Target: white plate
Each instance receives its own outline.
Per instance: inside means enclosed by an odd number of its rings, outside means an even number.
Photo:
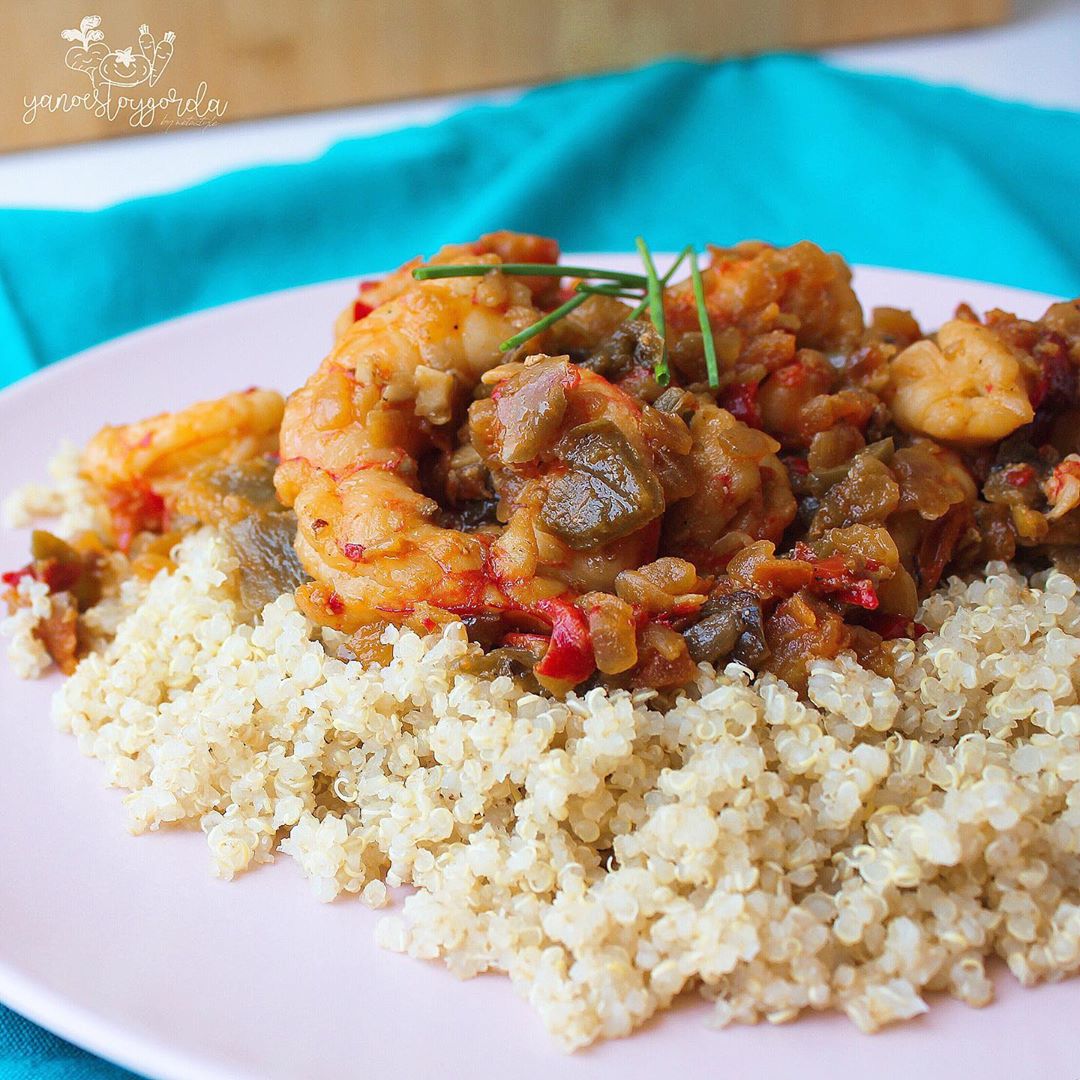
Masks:
[[[707,1030],[708,1007],[693,1000],[633,1036],[565,1058],[505,979],[491,975],[460,984],[441,967],[383,952],[372,941],[378,914],[349,899],[321,906],[288,857],[227,884],[212,878],[204,839],[198,832],[168,831],[132,839],[125,828],[119,792],[104,788],[102,766],[79,755],[73,740],[52,730],[47,705],[59,677],[22,684],[0,658],[0,1000],[69,1039],[136,1070],[158,1077],[322,1078],[359,1076],[590,1077],[720,1076],[753,1078],[1038,1076],[1066,1080],[1080,1076],[1075,1030],[1080,982],[1023,991],[1006,974],[998,977],[999,1001],[981,1012],[941,999],[926,1017],[869,1038],[840,1016],[811,1016],[789,1026]],[[256,383],[288,390],[300,384],[326,352],[332,319],[354,292],[353,282],[336,282],[266,296],[167,323],[94,348],[0,393],[0,494],[44,473],[44,462],[62,436],[83,441],[104,423],[126,421]],[[906,272],[861,268],[856,281],[863,303],[911,307],[929,327],[947,318],[958,300],[1037,316],[1050,298],[1013,289]],[[26,561],[26,536],[0,532],[0,568],[15,568]],[[628,257],[594,255],[604,265],[634,265]]]

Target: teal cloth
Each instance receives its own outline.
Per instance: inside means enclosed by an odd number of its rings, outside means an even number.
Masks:
[[[541,88],[508,106],[474,106],[438,124],[338,143],[315,161],[242,170],[175,193],[135,200],[98,211],[0,210],[0,385],[97,342],[166,318],[270,290],[384,268],[448,242],[503,227],[555,234],[567,249],[627,250],[640,231],[655,249],[756,237],[784,244],[808,237],[854,261],[952,274],[1072,295],[1080,293],[1080,114],[1004,103],[959,90],[835,70],[811,58],[775,56],[709,65],[679,61]]]
[[[136,1080],[135,1074],[101,1059],[59,1038],[0,1004],[0,1080]]]
[[[939,272],[1071,295],[1080,294],[1080,114],[1003,103],[959,90],[834,70],[811,58],[776,56],[715,64],[666,62],[627,73],[579,80],[534,90],[512,105],[472,107],[435,125],[338,143],[315,161],[243,170],[175,193],[136,200],[95,212],[0,210],[0,386],[80,349],[159,320],[262,292],[385,268],[449,242],[503,227],[555,235],[568,250],[628,250],[639,232],[658,250],[754,237],[785,244],[808,236],[853,261]],[[0,1079],[129,1076],[55,1038],[0,1007]]]

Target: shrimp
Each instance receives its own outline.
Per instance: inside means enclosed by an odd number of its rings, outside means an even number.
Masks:
[[[504,231],[484,235],[475,244],[446,246],[429,261],[427,265],[444,265],[474,262],[477,255],[496,254],[502,262],[556,263],[559,251],[557,242],[548,238]],[[383,304],[392,300],[416,285],[411,272],[423,263],[422,257],[416,257],[383,278],[360,281],[359,296],[342,311],[335,323],[335,340],[339,339],[358,321]],[[544,304],[552,299],[558,288],[558,279],[554,277],[518,277],[518,281],[526,286],[538,304]]]
[[[839,373],[826,357],[812,350],[800,350],[793,362],[772,372],[761,384],[757,401],[762,427],[783,440],[786,445],[798,447],[809,446],[817,434],[831,429],[841,423],[857,429],[865,428],[879,401],[876,396],[862,389],[849,387],[838,388]]]
[[[284,405],[283,397],[275,391],[253,388],[244,392],[230,393],[219,399],[201,402],[173,413],[165,413],[128,425],[105,427],[89,441],[82,458],[81,471],[85,477],[102,488],[117,487],[136,481],[156,482],[180,476],[193,465],[215,456],[234,462],[275,451]]]
[[[297,601],[312,618],[350,632],[369,622],[405,615],[423,604],[454,612],[499,609],[506,601],[487,569],[491,535],[459,532],[439,525],[439,505],[421,492],[418,461],[428,450],[448,445],[470,395],[484,373],[505,359],[498,345],[538,318],[529,282],[498,273],[499,254],[458,247],[443,252],[439,259],[491,266],[484,277],[456,277],[408,283],[399,277],[395,296],[347,329],[312,378],[287,401],[281,432],[281,462],[274,479],[281,502],[294,507],[298,519],[297,554],[314,581],[300,588]],[[553,595],[565,589],[558,582],[547,590]]]
[[[164,413],[130,425],[104,427],[85,447],[80,466],[81,474],[95,486],[108,514],[116,546],[127,552],[137,533],[166,531],[176,499],[181,496],[193,466],[215,459],[223,464],[235,464],[275,453],[284,406],[283,398],[276,391],[253,389],[202,402],[174,413]]]
[[[819,349],[829,354],[849,350],[857,344],[863,331],[862,309],[850,284],[851,272],[839,256],[829,254],[807,240],[786,248],[776,248],[760,242],[744,242],[731,249],[712,248],[712,262],[702,275],[706,301],[714,329],[737,328],[741,347],[745,350],[752,339],[779,332],[793,335],[798,347]],[[664,298],[669,327],[677,332],[698,330],[698,313],[690,279],[668,289]]]
[[[688,425],[693,443],[689,457],[695,473],[706,481],[699,489],[672,509],[665,522],[663,549],[668,553],[681,556],[710,571],[719,570],[734,551],[733,544],[762,540],[777,543],[797,512],[786,468],[775,455],[781,445],[765,432],[751,428],[711,402],[701,402]]]
[[[907,347],[889,363],[889,383],[884,396],[899,427],[912,433],[926,435],[962,446],[973,447],[998,442],[1035,418],[1019,358],[993,331],[977,323],[955,319],[944,324],[938,332],[937,341],[921,340]]]
[[[1080,455],[1070,454],[1052,469],[1049,476],[1042,485],[1044,493],[1051,508],[1046,515],[1047,521],[1056,521],[1080,505]]]

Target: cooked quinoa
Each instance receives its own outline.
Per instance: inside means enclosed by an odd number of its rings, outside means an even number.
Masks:
[[[8,638],[7,657],[13,671],[19,678],[28,679],[36,678],[45,672],[52,664],[52,658],[35,632],[40,622],[49,615],[52,605],[48,585],[28,577],[21,580],[15,588],[18,606],[8,614],[0,618],[0,635]]]
[[[1029,581],[998,563],[969,585],[955,579],[923,606],[928,635],[896,645],[895,680],[878,677],[847,656],[814,663],[806,702],[776,678],[702,664],[694,686],[666,704],[651,692],[593,690],[561,700],[526,692],[508,676],[485,680],[459,670],[475,649],[459,623],[423,638],[408,630],[386,630],[394,660],[382,667],[338,658],[342,637],[305,619],[289,594],[268,605],[254,625],[243,622],[229,581],[236,564],[221,537],[206,528],[184,539],[175,554],[177,569],[125,594],[127,610],[110,645],[86,657],[55,697],[55,718],[123,789],[133,832],[181,822],[204,830],[215,872],[226,879],[282,851],[296,859],[321,901],[352,892],[373,908],[389,904],[399,884],[415,888],[377,928],[380,943],[419,958],[441,958],[460,977],[503,970],[567,1049],[627,1033],[694,986],[715,1001],[715,1022],[789,1021],[804,1009],[843,1009],[865,1032],[926,1011],[925,991],[944,990],[977,1007],[993,998],[984,960],[997,953],[1023,983],[1060,978],[1080,967],[1080,603],[1075,582],[1054,570]]]
[[[54,518],[56,531],[62,536],[72,536],[87,530],[108,530],[108,514],[96,498],[92,486],[80,474],[79,468],[82,450],[71,441],[63,441],[47,465],[50,482],[25,484],[10,494],[0,507],[4,524],[9,528],[26,528],[42,518]]]

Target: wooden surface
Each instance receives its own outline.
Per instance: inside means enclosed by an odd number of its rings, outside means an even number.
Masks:
[[[805,48],[900,35],[950,30],[997,22],[1008,16],[1009,0],[308,0],[223,0],[179,3],[169,0],[4,0],[7,75],[0,121],[0,149],[10,150],[184,126],[504,85],[522,84],[631,65],[670,53],[712,57],[775,48]],[[139,26],[150,25],[149,57],[167,30],[176,33],[173,55],[153,85],[117,86],[106,80],[142,69],[128,61],[106,58],[107,70],[88,72],[100,55],[130,48],[141,65]],[[83,56],[83,42],[61,39],[61,30],[77,31],[89,13],[100,15],[103,38]],[[200,103],[183,110],[168,100],[150,115],[145,99],[198,100],[199,84],[205,84]],[[114,115],[99,115],[103,95]],[[69,50],[80,69],[66,67]]]

